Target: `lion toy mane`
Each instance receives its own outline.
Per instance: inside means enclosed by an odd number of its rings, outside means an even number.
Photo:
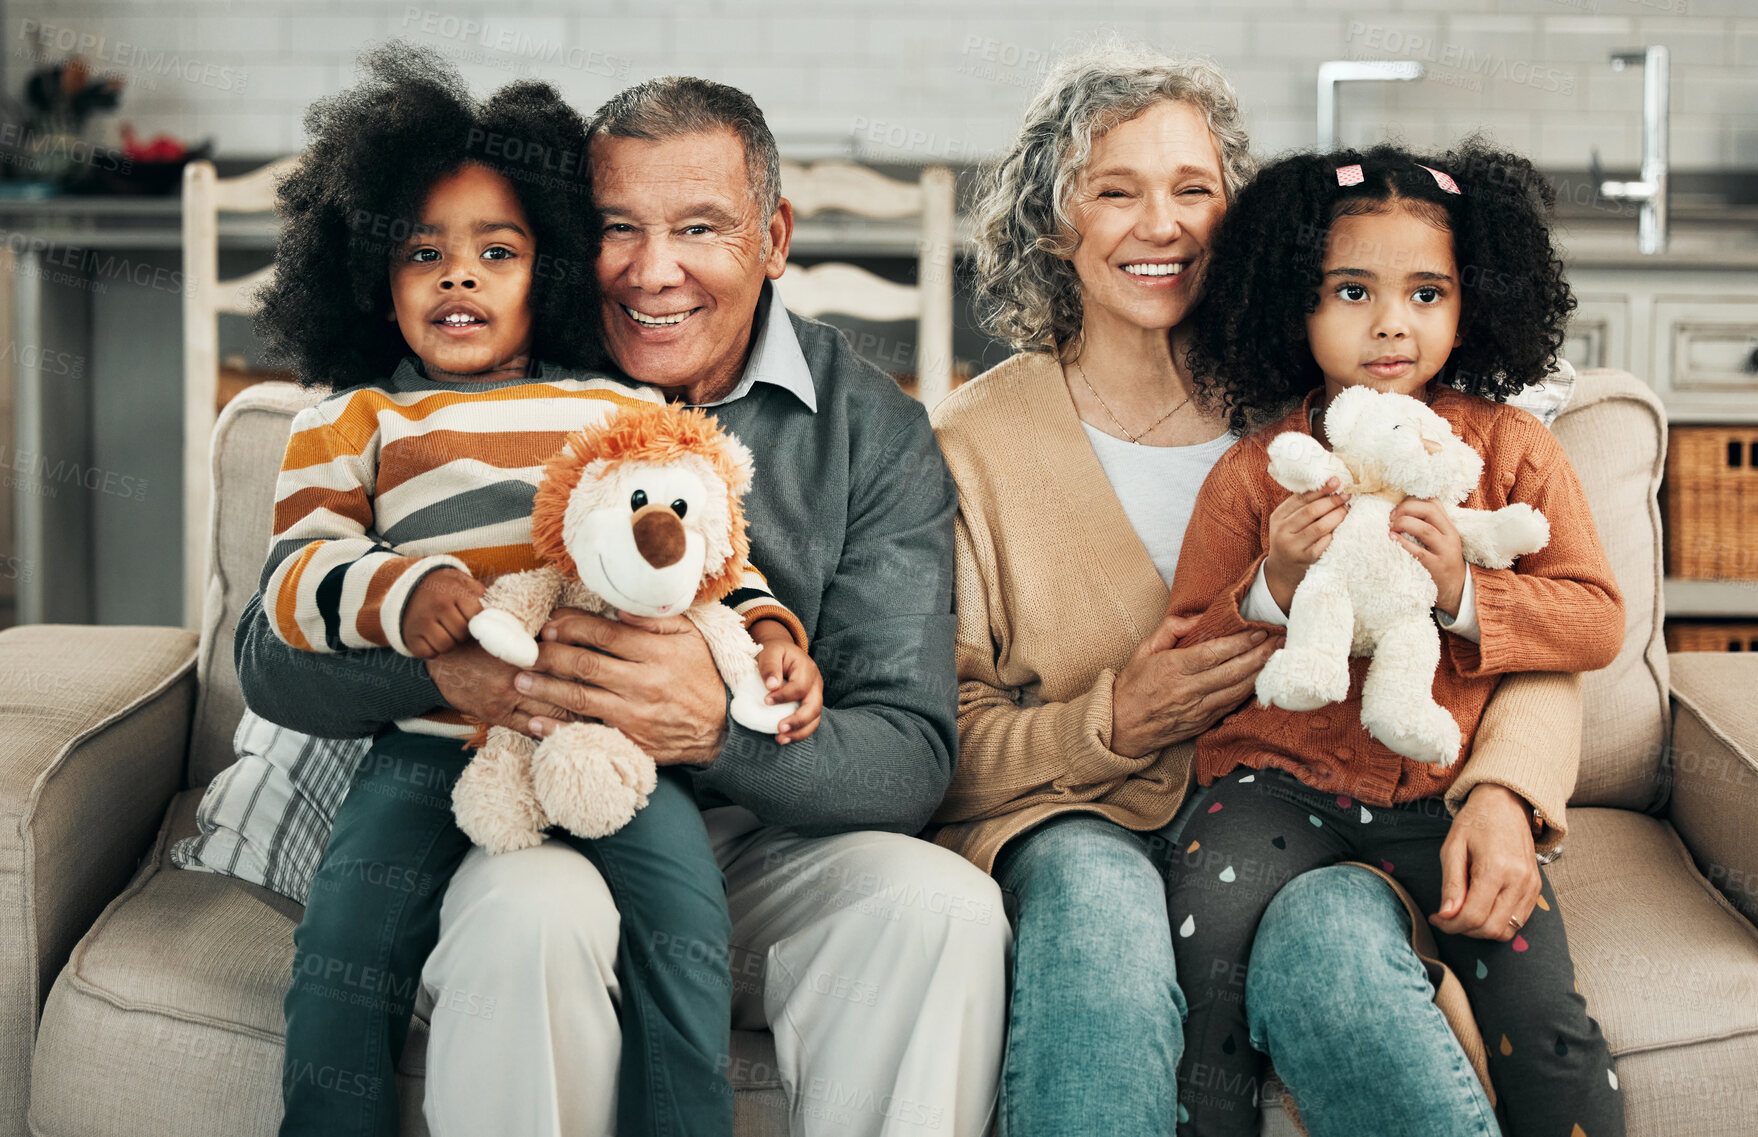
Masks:
[[[1388,540],[1391,511],[1406,498],[1437,499],[1460,534],[1465,560],[1489,568],[1508,568],[1516,557],[1543,549],[1550,537],[1544,515],[1521,502],[1493,511],[1462,507],[1483,472],[1482,458],[1433,410],[1415,398],[1359,386],[1345,389],[1333,399],[1323,418],[1330,451],[1309,434],[1285,431],[1268,445],[1269,476],[1292,493],[1311,492],[1334,476],[1350,499],[1348,514],[1292,595],[1285,646],[1271,656],[1255,682],[1259,704],[1306,712],[1347,698],[1350,689],[1349,657],[1371,656],[1362,688],[1361,721],[1370,735],[1406,759],[1447,766],[1457,759],[1462,739],[1456,719],[1432,697],[1433,677],[1440,660],[1440,632],[1431,614],[1438,594],[1432,577],[1403,543]]]
[[[771,734],[798,703],[768,705],[755,661],[758,649],[738,615],[720,601],[739,586],[750,548],[741,499],[753,476],[750,450],[700,410],[658,405],[623,409],[599,426],[572,434],[545,467],[533,504],[532,536],[542,567],[499,577],[490,584],[468,629],[490,654],[527,668],[538,659],[535,636],[557,608],[575,608],[615,618],[618,611],[653,617],[684,615],[699,629],[733,698],[730,717],[750,729]],[[540,742],[505,727],[491,727],[453,789],[453,809],[461,830],[492,854],[537,845],[551,824],[589,838],[620,830],[645,804],[656,783],[656,763],[621,731],[603,723],[566,723]]]

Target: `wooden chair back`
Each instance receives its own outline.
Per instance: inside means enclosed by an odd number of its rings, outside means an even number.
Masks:
[[[256,292],[273,277],[273,264],[247,276],[223,281],[218,279],[218,237],[220,212],[264,212],[274,209],[277,180],[299,162],[296,156],[276,161],[236,178],[219,178],[211,161],[191,161],[183,171],[184,312],[183,623],[187,628],[199,628],[209,567],[209,535],[212,499],[211,438],[215,421],[218,377],[218,322],[220,313],[254,314]]]
[[[917,183],[897,181],[864,167],[844,162],[824,162],[809,166],[782,162],[782,190],[798,217],[833,209],[865,217],[883,219],[920,215],[917,284],[907,285],[887,281],[860,267],[830,261],[806,268],[791,265],[775,284],[788,309],[810,318],[833,312],[875,321],[918,320],[916,349],[917,397],[930,408],[951,391],[952,374],[955,180],[947,167],[925,166]]]

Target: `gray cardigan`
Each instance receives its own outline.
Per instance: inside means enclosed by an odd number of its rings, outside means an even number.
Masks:
[[[701,805],[740,803],[768,822],[810,834],[867,828],[917,833],[935,810],[952,776],[957,748],[953,597],[955,490],[924,410],[883,373],[859,357],[836,328],[789,313],[815,387],[816,413],[782,387],[757,383],[744,397],[710,409],[757,457],[757,476],[745,500],[753,557],[775,593],[803,622],[825,680],[826,710],[814,736],[782,747],[729,721],[727,742],[717,761],[692,773]],[[272,633],[257,596],[245,608],[235,639],[235,660],[247,703],[262,717],[321,738],[372,734],[396,718],[420,714],[444,702],[421,664],[384,648],[316,658],[286,645]]]

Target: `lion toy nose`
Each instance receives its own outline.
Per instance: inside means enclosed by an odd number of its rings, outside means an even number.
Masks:
[[[665,506],[654,504],[645,506],[636,511],[632,527],[637,550],[648,564],[657,569],[669,567],[682,559],[686,545],[685,529],[681,521],[673,511]]]
[[[1442,450],[1442,445],[1441,441],[1424,437],[1422,440],[1423,447],[1427,453],[1431,455],[1437,454]]]

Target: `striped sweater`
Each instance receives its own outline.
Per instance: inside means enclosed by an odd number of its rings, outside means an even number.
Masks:
[[[301,412],[294,421],[275,492],[273,537],[260,588],[274,633],[293,648],[322,653],[383,646],[410,655],[400,633],[404,606],[420,578],[441,567],[458,568],[481,580],[541,565],[531,541],[530,514],[543,467],[569,433],[604,422],[621,407],[664,401],[658,390],[536,364],[533,377],[482,383],[440,383],[424,378],[406,356],[386,384],[346,389]],[[781,620],[803,644],[800,621],[771,595],[761,574],[753,568],[727,601],[750,623],[765,617]]]

